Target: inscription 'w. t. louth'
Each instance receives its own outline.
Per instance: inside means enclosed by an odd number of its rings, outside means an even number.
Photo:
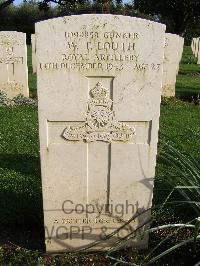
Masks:
[[[90,90],[90,97],[88,101],[87,106],[86,121],[83,123],[79,123],[78,125],[66,127],[63,132],[62,135],[66,140],[71,141],[84,141],[88,142],[97,141],[103,141],[107,142],[118,141],[130,141],[136,133],[135,132],[135,128],[128,125],[124,123],[116,121],[115,118],[114,112],[112,109],[113,102],[108,96],[108,92],[106,88],[105,89],[99,81],[94,88]]]

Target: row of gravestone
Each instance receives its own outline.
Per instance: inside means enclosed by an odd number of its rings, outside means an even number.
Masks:
[[[162,83],[169,84],[174,87],[177,71],[183,48],[183,39],[175,35],[165,33],[165,25],[142,19],[124,16],[106,15],[82,15],[64,17],[43,21],[36,24],[36,43],[37,81],[39,124],[41,166],[46,250],[50,252],[58,252],[84,249],[101,250],[110,248],[128,235],[133,237],[126,243],[136,247],[146,247],[148,243],[148,233],[144,234],[144,230],[149,228],[150,223],[156,160]],[[9,74],[11,61],[15,70],[22,64],[26,67],[25,36],[23,43],[12,39],[12,47],[9,41],[2,42],[7,59],[3,61],[5,69],[5,78]],[[19,54],[19,47],[23,46],[24,55]],[[172,91],[171,87],[167,86],[167,91]],[[24,58],[16,61],[20,55]]]
[[[26,34],[19,32],[0,32],[0,52],[1,56],[0,67],[0,71],[1,75],[0,80],[0,90],[6,92],[9,97],[13,97],[20,93],[27,97],[29,96],[28,81],[27,59],[26,40]],[[162,95],[166,97],[171,97],[175,96],[175,92],[176,74],[178,73],[179,65],[182,55],[184,39],[175,34],[171,34],[167,33],[166,36],[164,63],[163,83],[162,88]],[[31,38],[32,44],[32,65],[33,73],[36,73],[37,64],[36,59],[36,47],[35,34],[32,34]]]
[[[200,64],[200,38],[193,38],[192,40],[191,47],[194,57],[197,58],[197,64]]]
[[[0,91],[7,93],[8,97],[12,98],[18,94],[22,93],[25,97],[29,97],[28,80],[27,55],[26,44],[26,34],[19,32],[0,31]]]

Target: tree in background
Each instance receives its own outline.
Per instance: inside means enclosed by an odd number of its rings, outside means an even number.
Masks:
[[[36,22],[55,17],[57,16],[57,12],[56,8],[49,7],[48,10],[40,10],[38,5],[39,4],[33,1],[28,1],[30,2],[25,2],[18,6],[10,5],[0,10],[0,32],[1,30],[6,31],[4,30],[11,31],[16,31],[25,32],[27,35],[27,40],[29,44],[30,42],[30,35],[35,32],[34,26],[35,27]]]
[[[163,23],[167,25],[167,32],[175,33],[184,36],[188,45],[192,37],[200,36],[200,0],[136,0],[128,3],[121,0],[29,0],[19,6],[15,6],[11,3],[15,0],[0,0],[0,30],[14,30],[26,32],[28,36],[28,42],[30,42],[30,34],[34,32],[34,24],[39,21],[59,16],[79,14],[99,14],[106,13],[126,15],[135,17],[139,17]],[[51,6],[51,2],[58,4],[54,7]]]
[[[200,37],[200,15],[197,19],[196,17],[193,22],[188,24],[186,30],[185,37],[184,35],[185,39],[185,43],[189,45],[191,43],[191,39],[194,38]]]
[[[183,36],[185,35],[187,27],[191,24],[199,17],[200,17],[200,1],[198,0],[163,0],[165,1],[159,0],[135,0],[134,2],[135,8],[144,13],[158,16],[159,20],[163,23],[167,25],[167,31],[173,33]]]
[[[115,13],[113,14],[118,13],[122,14],[123,13],[122,9],[124,8],[124,3],[123,5],[122,0],[92,0],[94,1],[88,0],[43,0],[40,4],[41,8],[44,8],[51,2],[58,4],[60,13],[62,15],[84,14],[93,13],[104,14]]]
[[[13,3],[15,1],[13,0],[0,0],[0,10],[2,10]]]
[[[136,11],[132,2],[128,3],[128,1],[124,2],[123,0],[43,0],[40,4],[42,8],[46,8],[50,2],[56,3],[58,5],[58,9],[59,15],[63,15],[84,14],[113,14],[124,15],[140,17],[148,19],[154,20],[153,16],[139,13],[137,9]]]

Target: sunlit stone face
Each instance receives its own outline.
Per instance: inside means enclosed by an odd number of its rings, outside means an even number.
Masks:
[[[148,228],[153,189],[153,180],[155,171],[159,117],[164,50],[165,26],[145,20],[121,16],[105,15],[82,15],[59,18],[37,23],[36,28],[38,89],[40,138],[43,191],[45,233],[47,251],[65,251],[85,249],[98,250],[107,249],[112,246],[123,237],[142,226],[142,230],[137,230],[137,235],[129,244],[138,247],[146,247],[148,242],[148,235],[143,235],[144,223]],[[114,236],[106,240],[107,235],[118,230]],[[131,222],[127,223],[132,218]]]

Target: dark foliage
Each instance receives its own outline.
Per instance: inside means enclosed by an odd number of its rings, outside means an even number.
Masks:
[[[147,14],[156,15],[158,16],[161,21],[167,25],[167,31],[173,33],[184,35],[186,31],[187,26],[192,23],[193,23],[196,18],[200,16],[200,1],[198,0],[167,0],[163,1],[157,0],[135,0],[135,8]]]

